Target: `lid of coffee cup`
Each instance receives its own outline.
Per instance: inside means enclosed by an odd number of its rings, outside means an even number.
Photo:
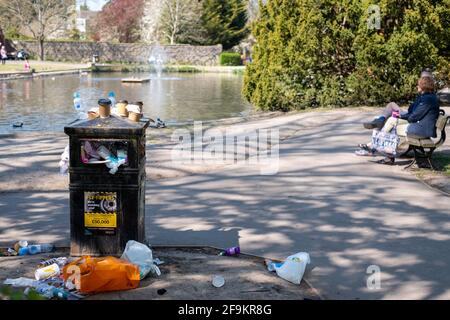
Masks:
[[[98,105],[103,106],[111,106],[111,100],[109,99],[99,99],[98,101]]]

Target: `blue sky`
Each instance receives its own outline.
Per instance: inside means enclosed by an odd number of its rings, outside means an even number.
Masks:
[[[100,11],[102,7],[108,0],[87,0],[87,4],[90,9],[94,11]],[[77,5],[84,4],[84,2],[85,0],[77,0]]]

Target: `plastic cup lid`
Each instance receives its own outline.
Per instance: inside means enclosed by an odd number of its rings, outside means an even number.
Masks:
[[[212,278],[212,282],[213,286],[218,288],[223,286],[225,284],[225,280],[222,276],[214,275]]]

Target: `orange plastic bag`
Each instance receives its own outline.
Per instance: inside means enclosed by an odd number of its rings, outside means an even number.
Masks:
[[[66,282],[69,278],[76,285],[78,274],[79,278],[80,292],[88,294],[111,291],[115,291],[133,289],[138,287],[140,279],[139,267],[127,261],[116,258],[111,256],[99,258],[93,258],[89,256],[84,256],[65,266],[63,270],[63,277]]]

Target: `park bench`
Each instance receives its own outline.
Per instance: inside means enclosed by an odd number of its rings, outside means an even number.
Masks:
[[[444,110],[440,109],[440,113],[436,123],[437,138],[419,138],[406,136],[406,141],[409,145],[408,151],[413,150],[414,154],[414,158],[412,162],[405,167],[405,169],[410,167],[416,163],[417,163],[419,159],[423,159],[427,160],[433,170],[435,168],[431,162],[431,158],[435,150],[441,146],[445,142],[446,138],[446,126],[449,121],[450,117],[446,115]]]

